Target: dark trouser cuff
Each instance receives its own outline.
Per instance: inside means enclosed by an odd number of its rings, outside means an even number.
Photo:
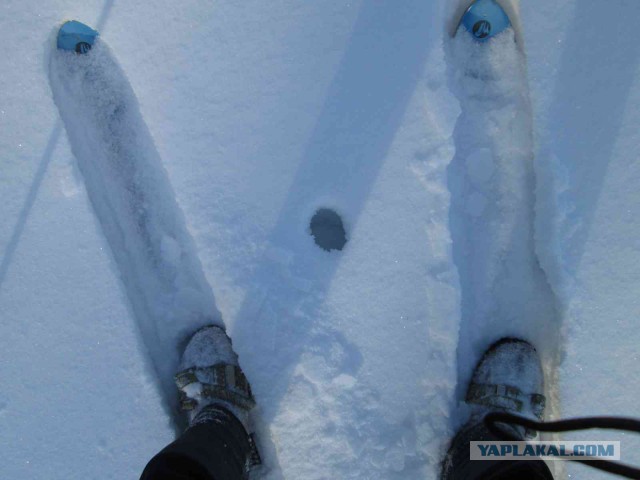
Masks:
[[[553,476],[545,462],[541,460],[512,461],[504,460],[470,460],[470,441],[500,441],[501,439],[492,434],[485,426],[483,422],[475,424],[465,426],[456,436],[452,442],[444,463],[441,476],[442,480],[553,480]]]
[[[164,449],[149,462],[141,476],[141,480],[243,480],[247,478],[249,461],[252,450],[248,434],[239,420],[227,410],[218,406],[209,406],[199,413],[207,416],[207,421],[195,424],[186,430],[183,435]]]

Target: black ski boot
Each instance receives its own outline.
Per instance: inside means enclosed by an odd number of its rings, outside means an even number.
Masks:
[[[518,479],[553,480],[551,473],[543,460],[520,461],[506,460],[470,460],[470,441],[503,441],[488,430],[483,422],[484,416],[488,413],[498,411],[511,413],[537,420],[542,420],[546,400],[543,395],[544,379],[539,357],[534,347],[526,341],[512,338],[503,338],[494,344],[487,350],[475,369],[466,393],[466,402],[472,409],[470,419],[454,438],[444,461],[441,478],[445,480],[495,480]],[[523,428],[500,424],[507,436],[521,440],[534,438],[536,433]]]
[[[249,413],[255,404],[249,383],[240,367],[230,339],[221,327],[209,326],[198,330],[190,340],[183,354],[179,372],[175,377],[180,396],[180,406],[188,414],[189,426],[182,436],[164,449],[150,461],[142,475],[141,480],[172,479],[186,479],[213,480],[217,479],[242,480],[248,478],[249,470],[261,462],[252,436]]]

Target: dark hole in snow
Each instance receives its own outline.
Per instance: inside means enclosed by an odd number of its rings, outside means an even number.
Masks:
[[[325,208],[320,208],[313,216],[310,223],[310,230],[318,246],[327,251],[336,250],[342,250],[347,241],[346,234],[341,217],[333,210]]]

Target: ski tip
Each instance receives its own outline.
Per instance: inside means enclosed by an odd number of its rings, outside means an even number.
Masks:
[[[57,48],[62,50],[75,52],[79,54],[85,54],[92,48],[98,35],[98,32],[84,24],[74,20],[65,22],[60,28],[57,37]]]
[[[486,41],[502,32],[512,25],[508,16],[501,6],[494,0],[476,0],[465,12],[460,22],[471,35],[478,41]]]

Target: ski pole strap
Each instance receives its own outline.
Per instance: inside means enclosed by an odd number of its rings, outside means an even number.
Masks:
[[[249,383],[239,366],[220,363],[206,367],[193,367],[180,372],[175,375],[175,381],[180,393],[180,406],[182,410],[191,410],[197,406],[196,396],[226,401],[245,410],[250,410],[255,404]]]
[[[484,422],[486,426],[494,435],[505,440],[514,441],[522,440],[503,429],[499,428],[497,424],[503,424],[519,426],[529,429],[544,432],[563,432],[593,429],[605,429],[627,431],[640,433],[640,420],[632,418],[620,417],[588,417],[568,419],[549,422],[540,422],[516,415],[503,412],[491,412],[484,417]],[[640,469],[626,464],[604,460],[581,460],[576,457],[568,460],[582,462],[590,467],[633,479],[640,479]]]

